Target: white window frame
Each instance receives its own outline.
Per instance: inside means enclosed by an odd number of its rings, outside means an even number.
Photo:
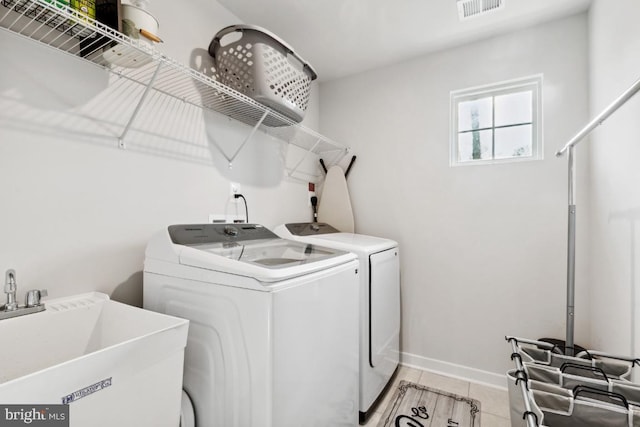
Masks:
[[[542,93],[543,75],[539,74],[512,80],[454,91],[450,91],[450,166],[465,166],[495,164],[539,160],[543,160]],[[481,159],[469,161],[459,161],[458,156],[458,106],[461,102],[472,101],[478,99],[525,91],[523,90],[532,90],[532,139],[531,156],[519,156],[497,159]],[[494,126],[495,117],[493,117],[494,122],[489,129],[493,131],[501,126]]]

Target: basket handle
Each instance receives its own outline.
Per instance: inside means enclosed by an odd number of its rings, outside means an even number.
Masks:
[[[247,25],[232,25],[219,30],[211,42],[208,49],[210,55],[215,58],[215,51],[219,49],[221,40],[225,36],[234,32],[242,32],[245,30],[250,30],[259,32],[271,39],[275,43],[279,45],[285,49],[288,55],[292,56],[303,65],[303,69],[310,75],[312,81],[317,78],[317,74],[307,61],[306,61],[300,56],[294,52],[293,48],[277,36],[269,31],[257,26]]]
[[[612,402],[610,403],[616,405],[621,406],[628,410],[629,406],[627,399],[621,394],[582,385],[577,385],[579,386],[574,387],[573,392],[574,398],[578,398],[579,394],[589,394],[601,396],[608,398]]]
[[[609,380],[605,372],[601,368],[593,366],[582,365],[575,363],[567,362],[562,364],[560,369],[562,374],[567,373],[566,370],[572,369],[588,371],[595,375],[593,376],[597,379],[601,379],[609,383]]]
[[[215,58],[215,51],[219,49],[221,40],[223,37],[234,32],[240,31],[242,30],[235,28],[238,27],[233,25],[224,28],[217,32],[209,46],[208,51],[211,56]]]
[[[637,365],[640,366],[640,358],[636,358],[623,356],[615,355],[593,350],[589,350],[588,353],[589,356],[593,356],[618,360],[630,363],[632,368]]]

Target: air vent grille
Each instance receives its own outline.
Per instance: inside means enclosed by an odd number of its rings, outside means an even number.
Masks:
[[[457,0],[459,19],[464,20],[475,17],[504,8],[504,0]]]

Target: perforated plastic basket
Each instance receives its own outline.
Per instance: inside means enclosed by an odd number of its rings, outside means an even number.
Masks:
[[[220,30],[209,45],[209,53],[215,60],[217,78],[224,84],[297,122],[303,121],[309,100],[311,81],[318,77],[311,66],[295,53],[290,46],[273,34],[259,27],[247,25],[233,25]]]

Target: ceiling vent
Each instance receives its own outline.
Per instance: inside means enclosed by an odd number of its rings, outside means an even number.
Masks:
[[[504,7],[504,0],[457,0],[459,19],[462,21],[496,11]]]

